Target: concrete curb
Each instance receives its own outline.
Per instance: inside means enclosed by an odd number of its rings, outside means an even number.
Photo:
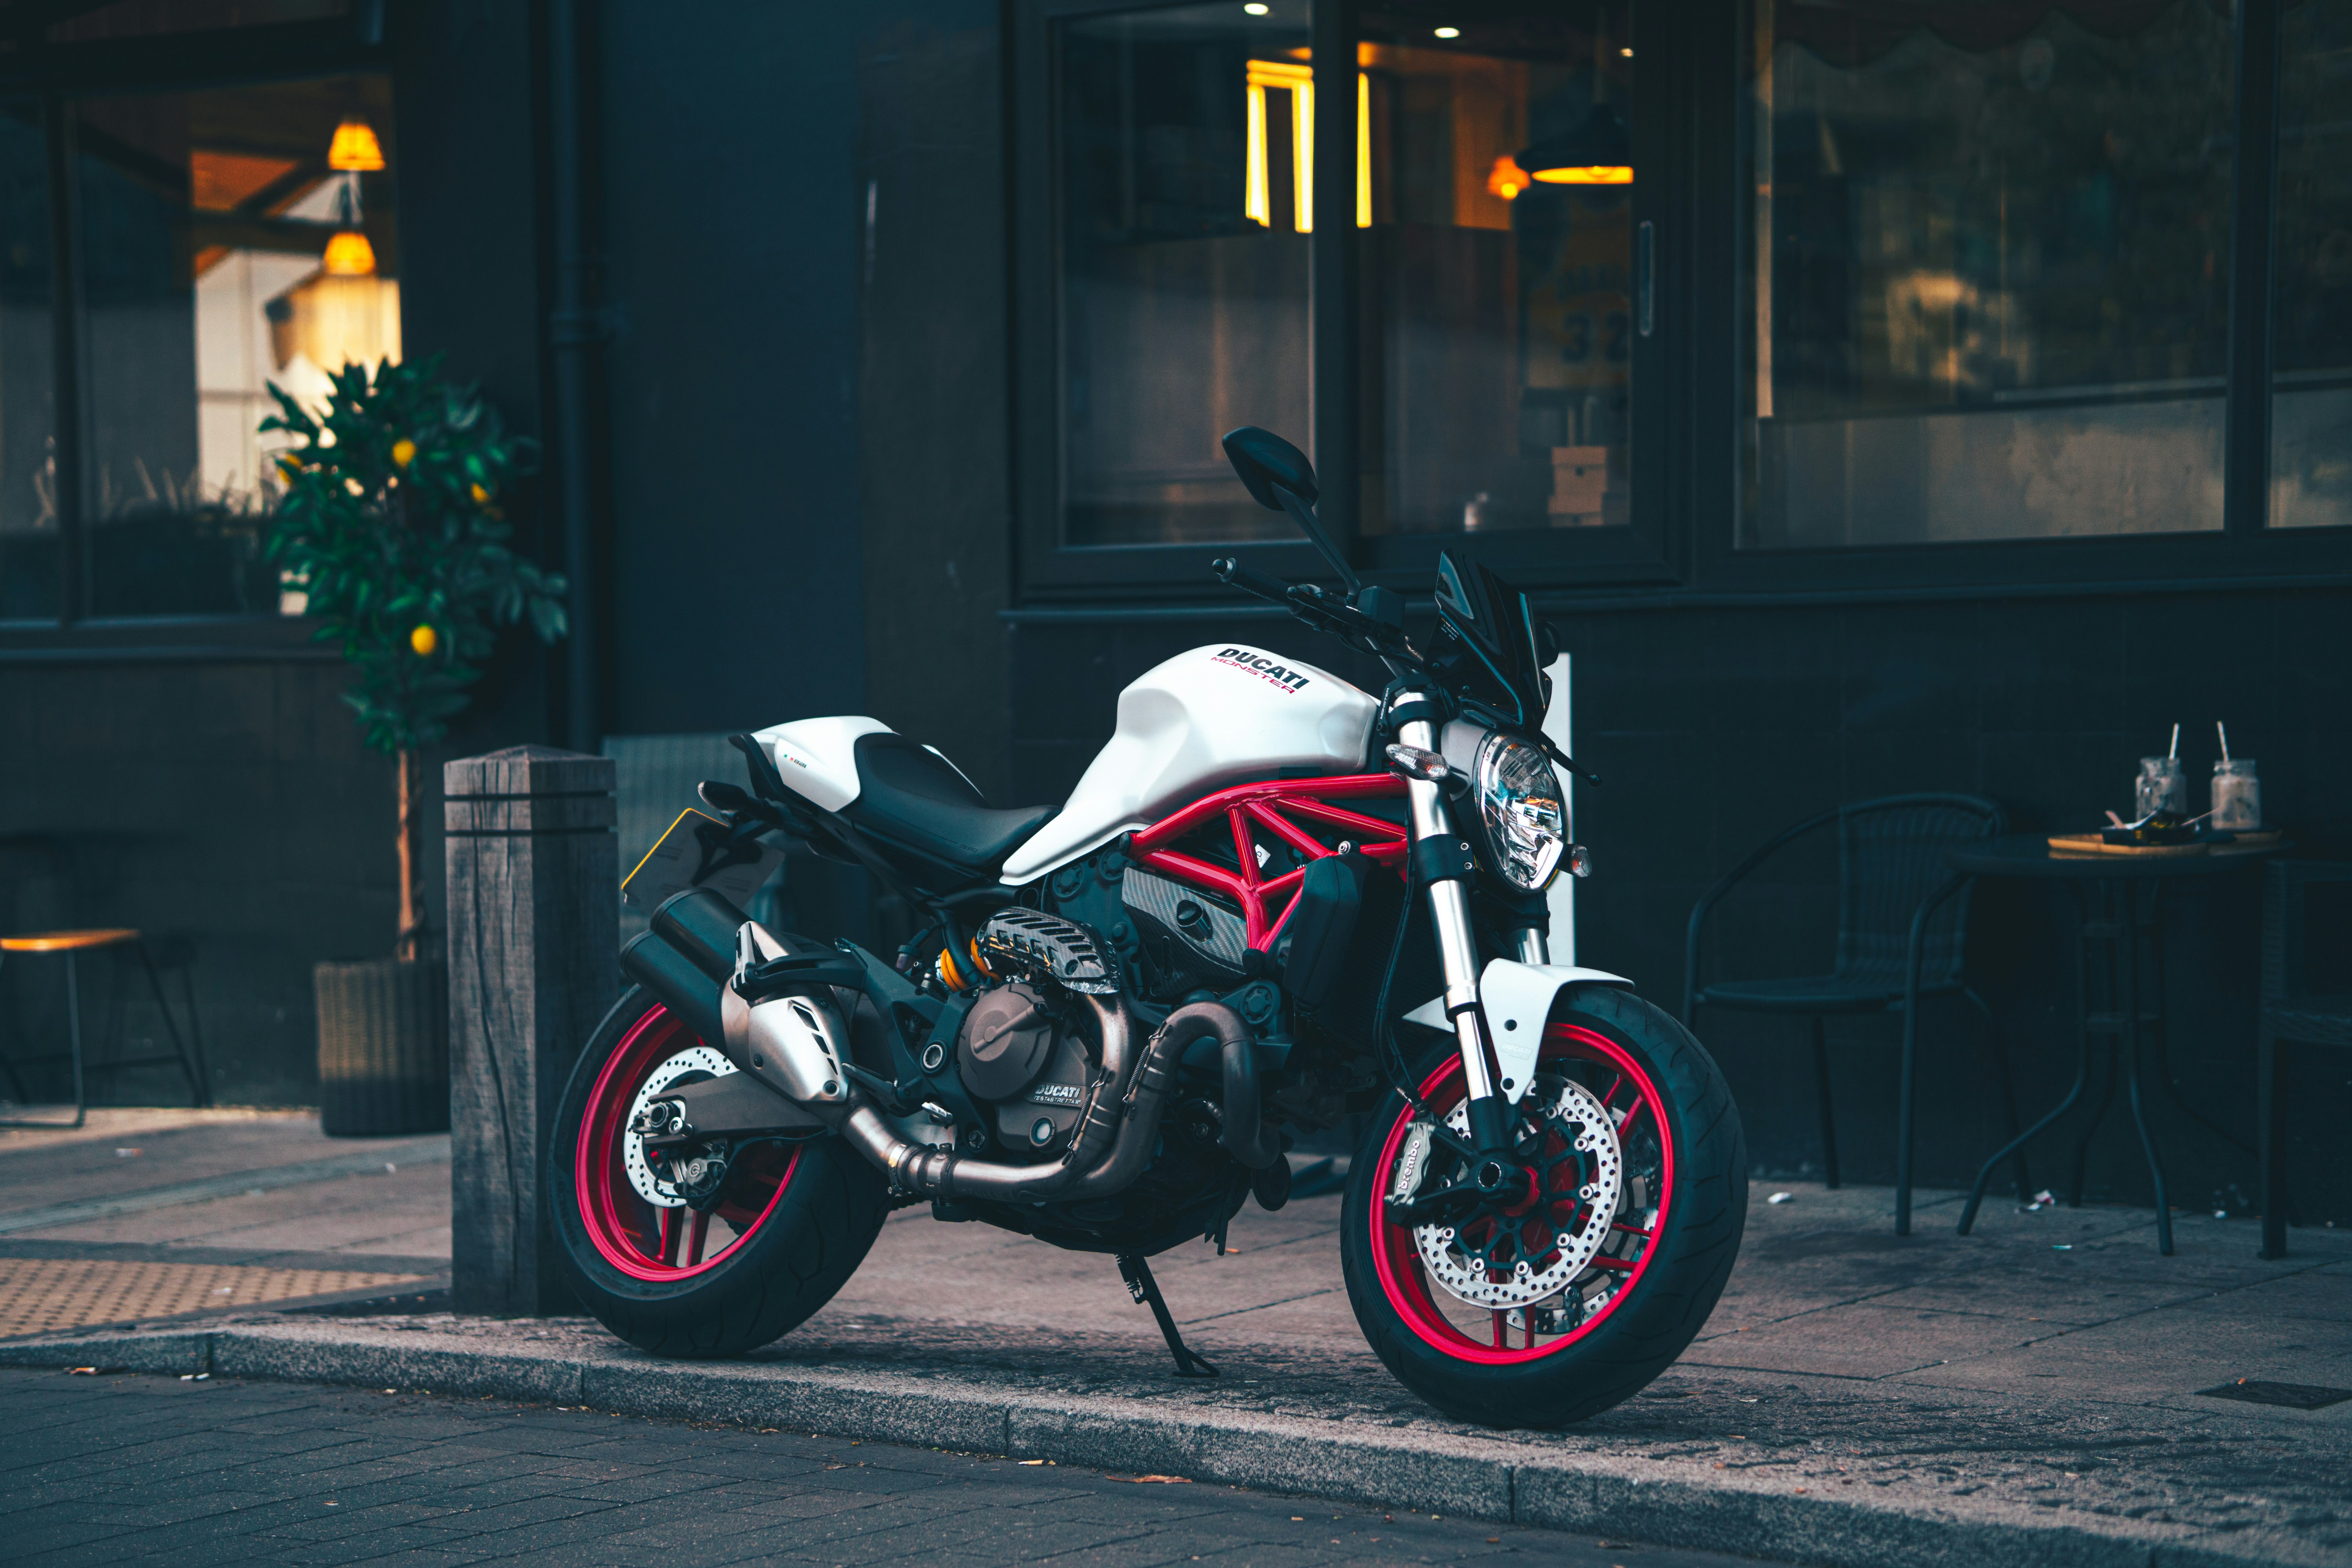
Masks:
[[[719,1421],[1131,1471],[1145,1471],[1672,1546],[1772,1557],[1838,1568],[2240,1568],[2352,1563],[2352,1557],[2276,1531],[2221,1532],[2124,1518],[1910,1491],[1854,1500],[1801,1493],[1692,1459],[1530,1450],[1500,1433],[1492,1436],[1273,1414],[1202,1410],[1108,1394],[1034,1397],[955,1376],[850,1372],[769,1362],[660,1362],[619,1343],[478,1346],[462,1335],[364,1326],[245,1322],[204,1331],[98,1333],[0,1344],[0,1366],[73,1366],[386,1387],[594,1407],[641,1416]]]

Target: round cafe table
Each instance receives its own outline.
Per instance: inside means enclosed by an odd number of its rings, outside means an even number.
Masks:
[[[2091,1079],[2095,1047],[2104,1047],[2105,1071],[2096,1108],[2075,1144],[2070,1205],[2081,1205],[2089,1142],[2110,1104],[2120,1075],[2153,1183],[2159,1250],[2168,1257],[2175,1252],[2167,1185],[2159,1153],[2147,1120],[2145,1102],[2150,1087],[2159,1087],[2185,1112],[2227,1143],[2247,1147],[2184,1100],[2169,1072],[2164,1032],[2161,915],[2164,891],[2175,880],[2249,873],[2287,847],[2282,839],[2250,847],[2210,847],[2202,854],[2149,855],[2053,852],[2043,835],[2012,835],[1954,847],[1947,857],[1960,877],[2064,881],[2074,889],[2082,913],[2078,999],[2081,1047],[2074,1085],[2056,1107],[1987,1161],[1975,1183],[1957,1228],[1969,1234],[1994,1170],[2079,1103]]]

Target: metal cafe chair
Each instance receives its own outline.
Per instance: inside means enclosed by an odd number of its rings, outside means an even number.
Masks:
[[[1915,793],[1843,805],[1798,823],[1768,840],[1700,896],[1690,915],[1686,941],[1684,1022],[1692,1026],[1700,1006],[1810,1017],[1821,1141],[1827,1186],[1841,1185],[1824,1020],[1828,1015],[1903,1014],[1897,1141],[1896,1235],[1909,1234],[1918,1002],[1956,994],[1976,1009],[1987,1025],[2006,1114],[2012,1136],[2018,1126],[2013,1087],[1998,1020],[1965,976],[1969,879],[1954,876],[1944,856],[1951,846],[1999,836],[2007,827],[2004,810],[1990,800],[1963,795]],[[1717,903],[1773,855],[1808,835],[1833,825],[1839,840],[1839,911],[1834,969],[1825,975],[1699,982],[1703,930]],[[2021,1152],[2015,1164],[2021,1201],[2029,1201],[2030,1181]]]
[[[2286,1117],[2288,1045],[2352,1048],[2352,992],[2322,990],[2330,979],[2340,986],[2352,983],[2343,973],[2315,974],[2306,957],[2310,951],[2309,890],[2319,885],[2352,884],[2352,864],[2277,861],[2267,867],[2263,905],[2263,939],[2258,1031],[2258,1159],[2262,1189],[2262,1258],[2284,1258],[2289,1198],[2285,1175],[2284,1121]]]
[[[0,1057],[0,1071],[5,1071],[19,1103],[27,1098],[17,1067],[60,1059],[70,1059],[76,1114],[70,1122],[45,1120],[0,1120],[0,1127],[80,1128],[87,1119],[87,1077],[152,1065],[176,1064],[189,1083],[193,1104],[201,1107],[210,1104],[203,1062],[187,1037],[183,1036],[161,985],[151,953],[140,931],[127,927],[50,931],[0,937],[0,965],[11,957],[58,954],[64,958],[69,1049],[65,1052],[13,1060]],[[77,959],[83,952],[128,947],[135,951],[174,1047],[174,1054],[117,1059],[92,1066],[85,1062]],[[194,1026],[193,994],[191,991],[191,1029]]]

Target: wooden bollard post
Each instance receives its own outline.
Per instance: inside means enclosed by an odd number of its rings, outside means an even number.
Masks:
[[[541,1316],[576,1310],[558,1264],[541,1164],[557,1104],[576,1054],[618,994],[618,879],[614,763],[609,760],[529,744],[451,762],[445,766],[453,1215],[453,1299],[457,1312],[502,1316]]]

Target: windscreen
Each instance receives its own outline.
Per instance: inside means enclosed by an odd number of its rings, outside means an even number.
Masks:
[[[1448,554],[1441,554],[1434,595],[1443,635],[1462,652],[1467,683],[1475,693],[1487,697],[1505,716],[1526,727],[1539,726],[1548,702],[1547,683],[1538,657],[1533,611],[1526,596],[1484,565],[1458,568]]]

